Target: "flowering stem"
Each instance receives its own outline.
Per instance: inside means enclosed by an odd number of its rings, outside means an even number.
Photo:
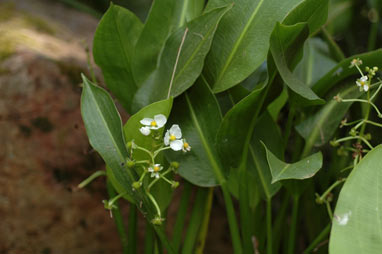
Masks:
[[[167,169],[163,174],[160,174],[160,176],[161,178],[155,178],[149,185],[147,189],[148,191],[149,192],[152,186],[162,178],[166,175],[170,172],[171,172],[171,168]],[[172,183],[173,182],[169,183],[172,184]],[[167,177],[166,179],[168,180]]]
[[[357,68],[363,78],[364,75],[362,71],[359,67],[358,64],[353,65]]]
[[[347,180],[345,179],[347,178],[343,178],[338,180],[330,186],[319,198],[320,201],[323,202],[324,202],[328,194],[337,186]]]
[[[139,180],[139,182],[142,182],[144,178],[148,171],[145,170],[142,174]]]
[[[273,253],[272,248],[272,210],[271,199],[268,199],[266,202],[266,216],[267,234],[267,254],[271,254]]]
[[[82,188],[89,184],[90,183],[95,179],[100,176],[104,176],[106,175],[106,171],[104,170],[100,170],[95,172],[94,173],[84,180],[78,185],[78,188]]]
[[[328,201],[324,202],[326,203],[327,211],[330,218],[331,221],[333,219],[333,215],[332,210],[330,204],[330,202]]]
[[[349,140],[357,139],[362,140],[370,149],[374,149],[373,148],[371,145],[364,137],[360,136],[350,136],[348,137],[347,137],[336,140],[334,141],[337,143],[343,142]]]
[[[155,208],[157,212],[157,214],[160,218],[161,216],[161,211],[154,197],[147,191],[146,193],[147,195],[150,199],[155,207]]]
[[[364,120],[365,123],[369,123],[370,124],[378,127],[382,127],[382,124],[378,123],[368,120]]]
[[[155,164],[155,156],[154,158],[153,153],[146,149],[142,147],[138,146],[136,146],[136,149],[146,152],[151,158],[153,164]]]
[[[374,98],[379,92],[382,86],[382,85],[381,83],[375,92],[370,98],[369,100],[372,101]]]
[[[172,148],[169,146],[165,147],[163,147],[155,151],[153,156],[155,160],[155,158],[161,151],[167,150]]]

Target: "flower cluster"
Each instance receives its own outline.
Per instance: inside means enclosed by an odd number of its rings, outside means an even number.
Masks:
[[[358,58],[352,60],[350,65],[349,68],[351,68],[356,67],[359,72],[361,75],[361,77],[360,78],[356,80],[356,85],[359,87],[360,91],[364,91],[366,92],[369,90],[371,83],[372,78],[375,76],[377,71],[378,71],[378,67],[374,66],[373,68],[367,67],[365,68],[366,74],[361,70],[360,65],[362,65],[362,60],[361,60]]]

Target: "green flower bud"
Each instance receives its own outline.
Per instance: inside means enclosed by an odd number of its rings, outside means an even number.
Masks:
[[[371,140],[372,136],[371,137],[371,133],[368,133],[364,135],[364,138],[367,140]]]
[[[330,143],[331,146],[335,147],[339,146],[339,142],[338,144],[336,140],[331,140]]]
[[[127,161],[127,167],[129,168],[133,168],[135,166],[135,162],[131,160]]]
[[[150,221],[155,225],[161,225],[164,220],[164,219],[158,216],[155,217],[155,218]]]
[[[134,182],[133,181],[132,187],[135,189],[139,189],[142,185],[142,183],[138,181]]]
[[[171,162],[170,166],[175,169],[178,169],[179,167],[179,163],[175,161]]]
[[[171,186],[174,190],[175,189],[179,186],[179,182],[175,181],[173,181]]]

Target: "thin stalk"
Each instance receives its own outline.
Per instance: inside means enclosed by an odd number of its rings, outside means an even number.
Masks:
[[[336,60],[339,62],[346,58],[345,57],[345,56],[341,49],[334,40],[328,31],[323,27],[321,29],[324,40],[328,43],[329,47],[329,48],[335,59]]]
[[[292,199],[293,203],[292,208],[292,215],[290,231],[289,237],[288,250],[287,254],[294,254],[295,243],[296,235],[297,222],[298,216],[299,197],[298,195],[294,195]]]
[[[290,196],[289,192],[286,192],[282,202],[280,208],[277,213],[277,216],[274,221],[273,226],[273,240],[274,250],[273,248],[274,253],[279,253],[280,242],[281,240],[281,235],[284,235],[282,227],[285,225],[285,219],[290,198]]]
[[[337,143],[344,142],[344,141],[351,140],[355,139],[363,141],[370,149],[373,149],[372,145],[363,137],[361,136],[348,136],[350,137],[345,137],[334,141]]]
[[[324,238],[326,238],[330,231],[331,227],[331,223],[329,223],[321,232],[312,242],[304,251],[303,253],[306,254],[310,254],[316,247],[316,246],[324,240]]]
[[[129,246],[128,250],[128,254],[133,254],[137,253],[137,221],[138,223],[137,209],[135,205],[134,204],[130,204],[130,206],[128,218],[128,246]]]
[[[95,179],[100,176],[104,176],[106,175],[106,171],[104,170],[100,170],[95,172],[94,173],[84,180],[78,185],[78,188],[82,188],[86,186],[90,183]]]
[[[197,237],[203,216],[204,209],[208,193],[206,189],[200,187],[197,191],[196,197],[194,202],[190,220],[188,226],[186,233],[185,240],[183,245],[182,254],[190,254],[194,253],[194,248]]]
[[[146,223],[145,235],[144,242],[144,254],[153,254],[154,250],[155,238],[155,233],[151,224],[148,220]]]
[[[182,238],[182,234],[184,226],[185,219],[187,212],[188,205],[191,194],[192,186],[189,182],[185,182],[183,191],[181,197],[180,204],[177,213],[177,215],[173,232],[172,244],[174,247],[175,252],[178,253],[178,252]]]
[[[371,105],[375,108],[378,113],[379,117],[381,114],[378,109],[370,100],[370,91],[368,91],[367,95],[368,99],[368,103],[366,111],[366,115],[364,119],[367,120],[368,120],[370,112],[370,105]],[[360,132],[360,136],[363,136],[366,126],[367,125],[363,125],[361,128]]]
[[[203,252],[207,236],[209,223],[210,219],[212,205],[213,199],[213,192],[214,188],[209,188],[207,199],[204,211],[204,215],[201,227],[200,228],[199,233],[196,250],[195,253],[198,254],[203,254]]]
[[[331,208],[330,203],[329,201],[326,201],[326,206],[327,210],[330,220],[334,219],[333,218],[333,213]]]
[[[272,203],[270,198],[266,203],[266,216],[267,234],[267,249],[266,253],[268,254],[272,254],[272,233]]]
[[[377,18],[377,21],[372,23],[370,28],[368,40],[368,51],[371,51],[375,49],[376,45],[377,36],[378,32],[379,21]],[[377,15],[378,17],[378,14]]]
[[[347,180],[345,179],[347,178],[343,178],[343,179],[338,180],[331,185],[319,198],[320,201],[324,202],[327,195],[337,186]],[[351,167],[353,167],[352,165]],[[348,166],[347,168],[349,168]]]
[[[249,223],[251,220],[249,202],[247,182],[246,175],[246,170],[244,166],[240,166],[239,169],[239,205],[240,214],[241,230],[242,237],[243,243],[243,253],[253,253],[254,251],[253,249],[253,245],[251,237],[252,236],[251,231],[251,223]]]
[[[287,146],[290,134],[293,126],[293,122],[295,114],[295,109],[292,105],[289,109],[288,116],[288,118],[285,130],[284,139],[284,151]]]
[[[115,208],[111,211],[116,225],[118,234],[121,241],[122,247],[122,253],[124,254],[128,254],[129,252],[129,248],[127,235],[120,210],[120,208],[117,200],[113,203],[115,204]],[[109,197],[109,198],[114,199],[117,195],[111,183],[112,182],[107,181],[107,189]]]

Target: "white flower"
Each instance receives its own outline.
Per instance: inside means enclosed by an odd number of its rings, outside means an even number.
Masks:
[[[179,151],[182,150],[183,146],[183,141],[181,140],[182,134],[180,127],[178,125],[174,124],[165,134],[164,140],[164,144],[167,146],[170,145],[171,149],[175,151]]]
[[[357,86],[361,87],[360,88],[360,91],[368,91],[369,87],[368,77],[366,76],[362,76],[361,78],[356,81]]]
[[[191,147],[188,142],[184,139],[183,138],[183,143],[182,150],[183,152],[187,152],[191,151]]]
[[[157,114],[159,115],[155,115],[154,118],[144,118],[139,122],[144,125],[146,126],[140,128],[140,131],[143,135],[148,136],[151,132],[151,130],[155,130],[161,128],[165,125],[167,121],[166,116],[165,116],[162,114]]]
[[[148,168],[148,172],[151,172],[151,177],[159,178],[159,171],[160,171],[164,168],[159,164],[155,164],[153,165]]]

